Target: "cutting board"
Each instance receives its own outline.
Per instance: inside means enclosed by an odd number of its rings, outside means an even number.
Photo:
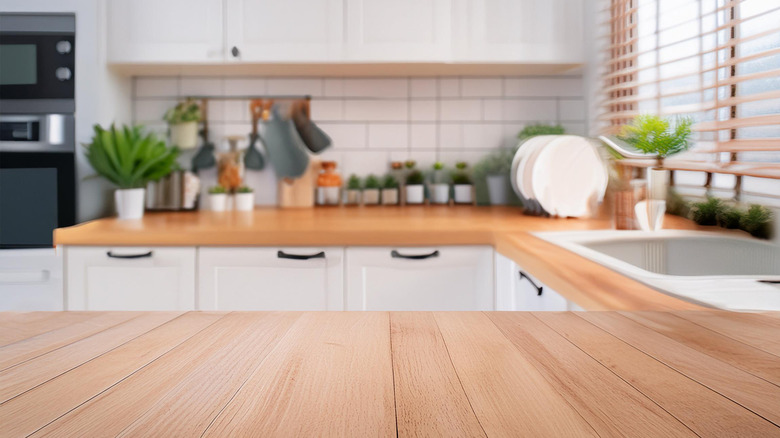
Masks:
[[[296,208],[313,207],[315,203],[315,190],[317,177],[321,169],[321,165],[320,161],[314,160],[310,160],[309,165],[301,177],[294,179],[286,178],[279,181],[278,186],[278,205],[282,208]]]

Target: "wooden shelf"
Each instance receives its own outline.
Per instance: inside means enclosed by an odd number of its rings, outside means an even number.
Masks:
[[[714,163],[676,160],[665,160],[663,168],[668,170],[693,171],[754,177],[774,179],[780,179],[780,163],[744,163],[740,162],[724,163]],[[646,168],[649,167],[656,167],[658,163],[654,160],[630,159],[617,160],[617,163],[625,166]]]

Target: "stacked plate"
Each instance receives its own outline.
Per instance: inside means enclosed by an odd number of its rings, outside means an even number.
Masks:
[[[596,147],[591,141],[583,137],[570,135],[534,136],[520,145],[513,161],[510,177],[514,190],[521,199],[526,209],[535,214],[547,214],[563,217],[581,217],[590,214],[594,206],[604,198],[608,180],[607,168]]]

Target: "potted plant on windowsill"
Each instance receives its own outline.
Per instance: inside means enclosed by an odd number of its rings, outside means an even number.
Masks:
[[[378,205],[380,200],[380,183],[378,178],[375,175],[371,174],[366,177],[363,192],[363,201],[364,205]]]
[[[174,169],[179,152],[176,147],[170,148],[152,133],[144,134],[142,126],[116,128],[113,124],[108,130],[96,125],[91,143],[85,145],[87,159],[95,171],[118,187],[115,193],[115,204],[119,219],[140,219],[144,212],[145,188],[148,182],[157,180],[168,175]]]
[[[391,174],[387,174],[384,178],[382,185],[381,198],[381,203],[384,205],[397,205],[399,197],[399,184],[397,179]]]
[[[446,177],[444,170],[444,163],[438,161],[433,164],[433,169],[431,189],[430,195],[432,203],[437,204],[446,204],[449,202],[450,194],[450,188],[449,183],[445,181]]]
[[[220,212],[225,211],[227,206],[227,198],[228,196],[227,191],[222,185],[217,185],[212,187],[208,189],[209,197],[209,204],[211,211]]]
[[[188,99],[183,102],[178,103],[175,107],[168,110],[165,114],[163,118],[169,125],[170,138],[171,144],[175,145],[182,149],[189,149],[193,148],[197,145],[198,135],[198,123],[201,119],[201,112],[200,107],[196,101]]]
[[[454,193],[454,199],[456,203],[463,204],[469,204],[473,203],[473,182],[467,170],[468,165],[464,162],[458,162],[456,165],[456,171],[453,175]]]
[[[346,197],[346,203],[349,205],[356,205],[360,204],[361,200],[361,190],[362,188],[360,179],[357,175],[353,174],[349,177],[347,184]]]
[[[253,210],[255,198],[254,193],[252,188],[246,186],[242,186],[237,188],[234,195],[234,205],[236,210],[241,211],[249,211]]]
[[[424,175],[419,170],[415,169],[416,161],[410,160],[405,163],[405,166],[408,172],[405,179],[405,200],[407,204],[422,204],[424,201]]]

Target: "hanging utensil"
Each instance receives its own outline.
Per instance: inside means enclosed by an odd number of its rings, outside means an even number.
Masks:
[[[201,104],[203,127],[201,133],[204,143],[192,159],[192,171],[197,174],[198,170],[211,168],[216,165],[215,153],[215,147],[213,143],[208,140],[207,100],[205,98]]]
[[[332,144],[332,139],[309,118],[309,100],[301,102],[297,102],[293,105],[291,117],[298,133],[303,142],[310,151],[316,154],[320,153]]]
[[[273,116],[267,123],[265,133],[265,143],[269,160],[273,166],[278,178],[297,178],[304,174],[309,164],[309,157],[306,148],[298,134],[292,121],[282,117],[277,106],[273,106],[271,112]]]
[[[244,157],[244,164],[246,169],[261,170],[265,167],[265,159],[256,146],[257,141],[262,141],[258,132],[258,122],[263,116],[263,99],[255,99],[250,102],[250,109],[252,124],[252,131],[249,137],[249,145]]]

